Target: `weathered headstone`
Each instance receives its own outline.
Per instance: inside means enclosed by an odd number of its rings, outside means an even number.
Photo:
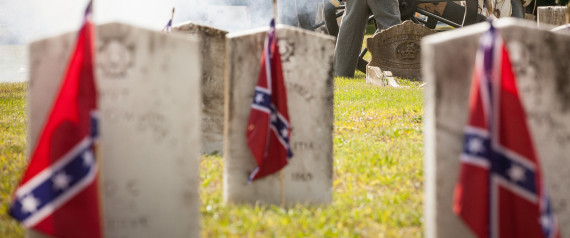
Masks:
[[[96,27],[96,77],[99,90],[100,136],[98,150],[101,161],[100,174],[105,234],[109,237],[198,237],[200,233],[198,186],[199,188],[200,120],[201,108],[200,87],[201,67],[199,53],[199,41],[151,31],[116,23],[111,23]],[[34,146],[60,84],[77,34],[69,34],[37,41],[30,46],[30,59],[29,133],[30,147]],[[34,232],[32,236],[39,237]]]
[[[424,38],[422,44],[423,79],[430,85],[425,90],[425,159],[424,163],[425,185],[424,220],[426,237],[474,237],[468,229],[452,211],[453,190],[456,183],[463,144],[463,133],[468,114],[468,101],[475,57],[481,34],[488,29],[488,25],[484,23]],[[540,159],[547,188],[550,194],[554,212],[558,219],[563,237],[570,237],[570,229],[563,229],[570,225],[570,164],[568,160],[570,136],[570,83],[570,35],[560,34],[537,28],[532,22],[512,19],[500,19],[494,23],[505,39],[517,79],[523,105],[526,111],[531,134]],[[458,64],[462,67],[452,67]]]
[[[223,151],[224,90],[225,51],[225,39],[226,31],[190,22],[188,22],[173,27],[172,31],[188,34],[189,36],[201,39],[202,77],[202,87],[201,91],[202,95],[202,153],[210,154]]]
[[[30,65],[27,103],[28,107],[27,140],[27,154],[29,155],[35,146],[42,129],[43,129],[47,115],[52,108],[56,94],[60,87],[64,72],[67,68],[72,48],[75,43],[76,33],[67,33],[59,36],[36,41],[29,45],[29,63]]]
[[[420,57],[421,59],[420,41],[424,36],[435,33],[436,31],[412,22],[413,21],[404,21],[403,23],[391,27],[376,34],[372,37],[367,39],[367,47],[371,54],[372,58],[368,66],[377,66],[383,71],[391,71],[394,76],[417,79],[421,78],[421,66]]]
[[[566,6],[546,6],[544,7],[538,7],[537,16],[538,20],[537,23],[540,28],[546,24],[548,24],[558,26],[562,25],[567,24],[566,19]]]
[[[294,155],[284,170],[284,200],[286,206],[297,203],[308,204],[323,204],[330,203],[332,199],[333,152],[332,147],[333,112],[333,64],[334,38],[327,36],[291,27],[279,25],[277,29],[277,36],[282,58],[292,132],[290,143]],[[224,201],[232,203],[248,203],[253,204],[259,201],[266,204],[281,204],[279,173],[255,181],[250,184],[246,184],[249,175],[257,165],[247,145],[245,134],[255,87],[257,83],[263,44],[268,28],[262,28],[240,33],[231,33],[227,35],[227,56],[228,62],[226,74],[226,100],[224,141]]]

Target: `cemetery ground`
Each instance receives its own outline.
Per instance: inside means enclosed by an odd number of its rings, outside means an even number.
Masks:
[[[222,195],[223,157],[215,154],[202,156],[200,173],[201,219],[202,237],[418,237],[422,237],[423,165],[423,137],[422,132],[423,94],[418,82],[399,80],[398,84],[409,87],[404,88],[374,87],[366,84],[364,75],[358,72],[356,79],[335,78],[334,99],[334,160],[333,203],[326,206],[306,206],[300,205],[287,209],[274,206],[224,205]],[[0,91],[0,237],[23,237],[24,230],[6,215],[11,193],[17,184],[25,166],[26,96],[27,83],[1,83]]]

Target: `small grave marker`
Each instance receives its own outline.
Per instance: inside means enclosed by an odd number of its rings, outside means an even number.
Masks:
[[[549,24],[551,25],[558,26],[566,24],[568,24],[566,21],[566,13],[567,7],[565,6],[546,6],[542,7],[538,7],[537,16],[538,20],[537,23],[539,27],[541,27]]]

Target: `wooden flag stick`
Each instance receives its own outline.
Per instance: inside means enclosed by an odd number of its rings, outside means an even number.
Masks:
[[[173,20],[175,12],[175,7],[173,7],[172,9],[171,22]]]
[[[100,228],[103,235],[104,235],[105,227],[105,222],[103,222],[104,211],[103,206],[104,193],[103,172],[102,152],[100,144],[100,142],[96,142],[94,150],[95,154],[94,159],[95,157],[95,162],[93,163],[97,163],[98,170],[97,173],[98,173],[96,177],[97,179],[96,184],[97,182],[98,192],[98,201],[97,201],[99,208],[101,222],[101,226]]]
[[[284,174],[283,169],[281,169],[280,174],[280,195],[281,203],[281,207],[283,207],[285,206],[284,191]]]
[[[280,197],[281,207],[284,207],[285,203],[284,192],[284,174],[283,169],[281,169],[280,174]],[[277,25],[277,7],[276,0],[273,0],[273,18],[275,22],[275,25]]]
[[[277,24],[277,7],[276,0],[273,0],[273,17],[275,21],[275,24]]]

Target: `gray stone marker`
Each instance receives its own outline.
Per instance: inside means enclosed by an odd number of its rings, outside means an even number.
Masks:
[[[280,25],[277,29],[278,42],[283,63],[284,76],[286,85],[292,134],[290,144],[294,155],[284,170],[284,198],[286,206],[297,203],[306,204],[326,204],[332,201],[333,150],[332,146],[333,114],[333,68],[334,38],[325,35]],[[232,63],[227,65],[224,143],[224,201],[232,203],[250,203],[281,204],[279,173],[255,181],[250,184],[246,184],[249,175],[257,165],[247,145],[245,133],[255,87],[257,84],[263,44],[268,28],[262,28],[239,33],[231,33],[227,35],[227,60]]]
[[[391,71],[394,76],[417,79],[421,78],[420,45],[420,40],[425,36],[437,32],[424,26],[416,24],[411,21],[404,21],[403,23],[391,27],[382,31],[367,39],[367,47],[371,54],[372,58],[368,66],[377,66],[383,71]]]
[[[481,34],[488,29],[487,24],[483,23],[425,38],[422,43],[423,78],[429,85],[425,90],[425,120],[424,124],[425,142],[425,160],[424,164],[425,182],[424,223],[426,238],[464,237],[474,237],[468,229],[452,211],[453,190],[457,181],[460,154],[462,150],[464,130],[468,114],[468,99],[476,52]],[[501,19],[495,23],[506,41],[517,79],[523,105],[527,113],[531,134],[540,159],[554,211],[559,221],[563,237],[570,237],[570,209],[570,164],[568,159],[570,136],[570,79],[570,35],[559,34],[536,28],[535,23],[512,19]]]
[[[99,89],[100,137],[98,151],[102,162],[100,174],[105,235],[109,237],[196,237],[200,236],[199,205],[199,174],[201,101],[200,92],[201,64],[199,54],[199,40],[191,40],[116,23],[97,26],[96,50],[96,76]],[[34,146],[60,84],[76,34],[72,33],[38,41],[30,45],[30,59],[29,133],[30,147]],[[31,231],[31,237],[43,237]]]
[[[173,27],[172,31],[186,34],[189,36],[201,39],[202,75],[202,110],[203,114],[201,128],[202,126],[202,153],[210,154],[216,152],[221,153],[223,149],[224,87],[225,53],[225,39],[226,31],[211,27],[190,22],[187,22]]]
[[[566,19],[566,6],[546,6],[544,7],[538,7],[537,16],[538,20],[537,23],[540,28],[546,24],[548,24],[558,26],[562,25],[567,24]]]

